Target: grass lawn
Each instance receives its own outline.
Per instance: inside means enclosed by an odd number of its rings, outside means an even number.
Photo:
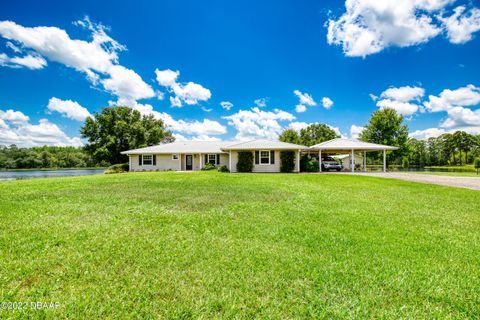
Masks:
[[[423,174],[434,175],[447,176],[451,176],[470,177],[476,177],[480,178],[480,174],[478,174],[475,172],[441,172],[423,171],[405,171],[409,173]]]
[[[0,318],[53,317],[78,319],[111,318],[273,318],[480,318],[480,192],[476,191],[362,176],[302,174],[224,174],[213,172],[171,173],[137,173],[0,182],[0,302],[25,301],[60,302],[58,310],[0,310]]]

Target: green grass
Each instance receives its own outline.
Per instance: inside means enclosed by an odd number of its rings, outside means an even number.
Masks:
[[[171,173],[136,173],[0,182],[0,302],[27,301],[61,302],[58,310],[0,310],[0,318],[154,318],[264,318],[275,319],[298,318],[452,318],[480,318],[480,193],[476,191],[362,176],[302,174],[223,174],[215,172]]]
[[[470,177],[476,177],[480,178],[480,174],[478,174],[475,172],[445,172],[427,171],[408,171],[408,173],[425,174],[431,175],[450,176]]]

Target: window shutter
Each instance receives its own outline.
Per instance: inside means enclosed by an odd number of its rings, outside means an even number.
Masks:
[[[216,156],[216,164],[219,165],[220,163],[220,156],[218,153]]]
[[[273,164],[275,163],[275,151],[271,150],[270,153],[270,163]]]
[[[153,164],[155,167],[156,163],[156,155],[153,155],[152,159],[153,158],[152,162],[153,160]]]
[[[139,161],[138,165],[141,166],[142,166],[142,155],[139,155],[139,159],[138,157]]]
[[[255,151],[255,164],[259,164],[259,151]]]
[[[204,156],[204,164],[205,166],[208,162],[208,156],[206,153]]]

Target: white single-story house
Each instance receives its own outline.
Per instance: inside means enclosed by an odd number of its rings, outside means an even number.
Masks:
[[[211,163],[217,166],[224,165],[232,172],[236,172],[236,166],[238,159],[238,153],[244,151],[249,151],[253,153],[254,157],[254,161],[253,172],[280,172],[280,151],[295,151],[295,167],[294,172],[300,172],[300,152],[309,148],[301,145],[260,139],[249,141],[181,141],[125,151],[121,153],[129,156],[129,165],[130,171],[165,171],[169,170],[178,171],[194,171],[202,169],[207,163]]]
[[[253,172],[280,172],[281,161],[280,156],[281,151],[293,151],[295,155],[295,167],[294,172],[300,172],[300,155],[305,152],[318,154],[320,160],[319,171],[321,171],[321,163],[322,155],[348,154],[350,163],[354,159],[354,165],[344,166],[354,172],[355,164],[359,164],[358,160],[362,161],[361,170],[366,171],[366,152],[375,151],[383,151],[383,170],[386,171],[386,151],[398,149],[395,147],[371,143],[350,139],[343,139],[337,138],[310,147],[294,144],[271,140],[260,139],[248,141],[180,141],[121,152],[129,156],[129,171],[194,171],[201,170],[208,162],[216,166],[224,165],[232,172],[237,172],[238,152],[252,152],[254,160]],[[357,157],[360,152],[361,157]]]

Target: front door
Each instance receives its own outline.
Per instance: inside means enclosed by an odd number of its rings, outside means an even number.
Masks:
[[[186,171],[191,171],[193,168],[193,156],[191,155],[186,155]]]

